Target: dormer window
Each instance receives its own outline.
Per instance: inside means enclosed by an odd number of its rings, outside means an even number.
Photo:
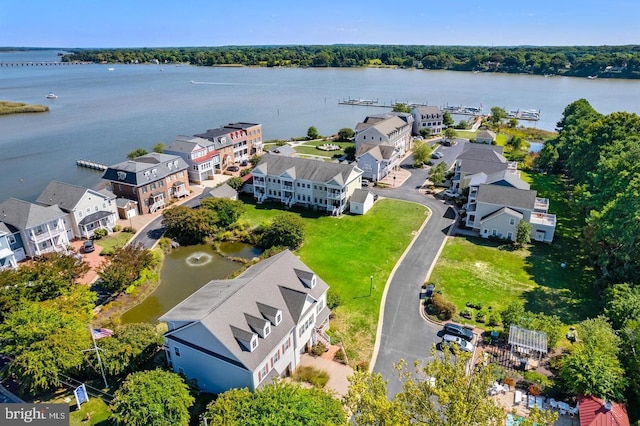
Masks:
[[[275,325],[277,326],[281,321],[281,314],[282,313],[278,312],[275,318]]]
[[[252,351],[257,347],[258,341],[257,343],[257,338],[253,338],[255,339],[252,339],[251,344],[251,351]]]
[[[264,337],[267,337],[270,333],[271,329],[269,324],[267,324],[264,329]]]

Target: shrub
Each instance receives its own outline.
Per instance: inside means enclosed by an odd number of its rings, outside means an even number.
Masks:
[[[122,226],[120,225],[114,225],[112,229],[113,229],[114,232],[119,232],[122,228]]]
[[[490,326],[496,326],[500,324],[500,318],[499,314],[495,313],[493,313],[489,315],[489,319],[488,324]]]
[[[335,353],[334,357],[334,361],[336,361],[343,364],[346,364],[346,355],[343,349],[341,348]]]
[[[108,231],[107,230],[103,228],[98,228],[100,229],[95,230],[93,235],[94,239],[98,240],[103,238],[107,236],[108,235]]]
[[[529,386],[528,390],[530,395],[536,396],[540,395],[541,391],[540,387],[536,384],[533,384]]]
[[[471,310],[472,309],[466,308],[460,313],[461,316],[465,318],[470,319],[473,317],[473,314]]]
[[[313,345],[311,349],[311,353],[316,356],[321,356],[327,349],[325,345],[321,342],[319,342],[314,345]]]
[[[303,381],[311,384],[315,386],[321,388],[325,386],[329,379],[329,375],[327,372],[308,366],[299,367],[294,374],[294,379],[298,381]]]
[[[483,310],[481,310],[477,312],[475,319],[478,322],[482,323],[486,322],[487,313]]]
[[[553,386],[554,383],[552,379],[540,373],[533,371],[525,371],[523,374],[523,378],[527,381],[531,382],[541,390],[545,388]]]
[[[369,369],[369,362],[365,360],[360,362],[356,365],[356,371],[358,371],[367,372]]]
[[[515,380],[514,379],[510,377],[507,377],[503,379],[502,383],[507,385],[511,388],[513,388],[515,384]]]
[[[443,320],[448,320],[453,318],[457,312],[457,307],[444,296],[438,293],[434,293],[431,299],[432,304],[434,308],[438,313],[438,316]]]
[[[340,296],[334,291],[330,289],[327,293],[327,298],[326,302],[329,309],[333,310],[340,306],[342,302]]]
[[[123,228],[123,232],[125,232],[134,234],[138,231],[137,230],[130,226],[128,226]]]

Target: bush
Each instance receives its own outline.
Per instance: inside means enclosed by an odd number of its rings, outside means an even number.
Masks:
[[[477,322],[484,323],[486,322],[487,313],[483,310],[481,310],[477,312],[475,319]]]
[[[325,345],[321,342],[319,342],[314,345],[313,345],[311,349],[311,353],[316,356],[321,356],[327,349]]]
[[[112,229],[113,229],[114,232],[119,232],[122,228],[122,226],[120,225],[114,225]]]
[[[360,362],[356,365],[356,371],[367,372],[369,369],[369,362],[365,360]]]
[[[295,380],[299,381],[303,381],[311,384],[317,387],[321,388],[325,386],[329,379],[329,375],[327,372],[308,366],[304,366],[297,369],[293,376]]]
[[[541,390],[545,388],[553,386],[554,383],[552,379],[540,373],[533,371],[526,371],[522,374],[525,381],[531,382]]]
[[[493,314],[489,315],[489,320],[488,325],[491,326],[496,326],[500,324],[500,317],[498,313],[491,313]]]
[[[472,319],[473,318],[473,314],[471,310],[472,309],[466,308],[459,314],[463,317],[468,319]]]
[[[137,230],[130,226],[128,226],[123,228],[123,232],[135,234],[137,231]]]
[[[457,312],[457,307],[453,303],[446,299],[443,295],[438,293],[434,293],[431,299],[432,305],[437,312],[439,317],[443,320],[449,320],[453,318]]]
[[[330,310],[334,310],[335,309],[339,306],[341,305],[341,300],[339,295],[334,291],[330,289],[327,293],[327,298],[326,300],[327,306]]]
[[[99,240],[107,236],[108,235],[108,231],[107,230],[103,228],[100,228],[94,231],[93,239]]]
[[[334,357],[334,361],[341,363],[346,365],[346,355],[343,349],[341,348],[335,353]]]
[[[513,388],[515,384],[515,380],[514,379],[510,377],[506,377],[502,382],[502,383],[507,385],[511,388]]]

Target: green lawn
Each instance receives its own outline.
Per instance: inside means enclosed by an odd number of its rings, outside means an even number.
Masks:
[[[365,216],[345,215],[337,218],[306,210],[291,210],[305,219],[306,229],[305,243],[297,252],[303,261],[323,279],[341,297],[342,305],[336,309],[336,318],[332,321],[331,326],[335,335],[343,341],[351,363],[370,360],[374,343],[382,292],[392,270],[398,260],[425,219],[428,211],[423,205],[381,198]],[[250,202],[246,204],[247,212],[244,218],[256,225],[283,211],[280,205],[272,204],[255,205]],[[369,297],[370,276],[373,276],[374,291]]]
[[[133,236],[135,234],[122,231],[96,241],[96,245],[97,244],[105,249],[114,250],[117,248],[123,247]]]
[[[550,198],[550,213],[556,214],[558,223],[553,244],[534,244],[526,249],[514,251],[507,245],[478,238],[456,237],[447,243],[430,279],[460,309],[464,309],[466,302],[479,303],[486,309],[491,306],[492,312],[501,310],[514,300],[522,299],[527,310],[558,315],[565,324],[572,324],[588,317],[600,309],[601,303],[592,282],[592,274],[578,240],[581,223],[563,181],[556,176],[536,174],[522,176],[531,182],[532,189],[538,190],[538,196]],[[560,266],[566,262],[566,269]]]
[[[102,399],[94,397],[90,397],[90,400],[82,405],[80,410],[76,410],[76,404],[71,404],[70,422],[70,426],[98,425],[103,426],[108,426],[115,425],[115,423],[110,421],[109,418],[111,412],[108,406]],[[88,412],[90,415],[90,421],[86,421],[86,416]]]

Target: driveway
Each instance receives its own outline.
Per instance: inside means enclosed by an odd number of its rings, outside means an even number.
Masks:
[[[429,360],[431,347],[441,340],[436,334],[442,327],[424,320],[420,312],[419,293],[446,239],[447,235],[455,220],[455,213],[453,208],[439,200],[419,193],[417,189],[422,186],[428,176],[428,170],[410,168],[411,157],[407,157],[401,167],[411,171],[411,176],[397,189],[376,189],[375,192],[384,197],[416,202],[427,206],[431,211],[432,215],[398,265],[385,292],[383,300],[381,323],[372,361],[373,371],[381,373],[388,382],[388,394],[390,398],[402,390],[401,383],[396,377],[393,365],[403,358],[411,368],[414,361],[418,360],[423,363]],[[459,144],[451,148],[458,148]]]

